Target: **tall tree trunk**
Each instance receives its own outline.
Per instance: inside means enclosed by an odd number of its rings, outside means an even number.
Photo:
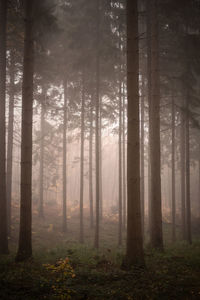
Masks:
[[[151,172],[150,155],[150,139],[149,137],[148,144],[148,231],[150,235],[151,225],[151,218],[152,220],[151,211],[152,211],[151,204]],[[149,135],[151,134],[149,133],[148,133]]]
[[[123,84],[123,109],[122,126],[122,139],[123,143],[122,148],[122,165],[123,177],[122,181],[123,195],[123,228],[125,231],[126,225],[126,205],[127,199],[126,195],[127,191],[126,184],[126,142],[125,129],[126,131],[125,124],[126,126],[125,121],[126,110],[125,105],[125,93],[124,82]]]
[[[24,49],[23,77],[22,96],[22,130],[21,137],[22,135],[21,146],[21,191],[20,214],[20,223],[19,242],[18,251],[16,259],[18,261],[22,261],[27,259],[32,256],[32,132],[33,102],[33,80],[34,58],[33,26],[33,11],[34,1],[25,0],[25,26]]]
[[[139,117],[139,85],[138,81],[139,65],[138,28],[138,15],[137,0],[127,0],[127,73],[127,82],[128,104],[128,126],[127,159],[127,194],[128,198],[127,209],[127,237],[126,260],[127,268],[135,264],[143,264],[144,262],[143,248],[142,231],[141,217],[140,194],[140,154]]]
[[[172,94],[172,146],[172,158],[171,162],[172,164],[171,168],[172,172],[171,180],[172,184],[172,241],[174,242],[176,239],[176,207],[175,190],[175,110],[174,97]],[[172,92],[173,94],[173,91]]]
[[[189,99],[187,95],[186,104],[186,120],[185,124],[186,128],[185,130],[186,136],[186,155],[185,160],[186,158],[186,200],[185,205],[186,203],[186,238],[189,244],[190,243],[191,245],[192,241],[191,230],[191,210],[190,191],[190,140],[189,121]]]
[[[90,213],[90,226],[92,229],[94,225],[93,208],[93,96],[91,97],[90,110],[90,129],[89,146],[89,189]]]
[[[145,228],[145,174],[145,156],[144,158],[145,151],[144,147],[145,137],[145,121],[144,123],[145,115],[145,95],[146,91],[145,78],[146,65],[146,50],[145,47],[147,46],[147,42],[144,38],[139,41],[140,48],[145,50],[143,51],[141,50],[140,57],[141,65],[140,70],[141,68],[141,92],[140,111],[140,115],[141,119],[140,122],[140,129],[141,133],[140,138],[140,149],[141,153],[140,157],[141,161],[140,165],[141,171],[141,181],[140,185],[141,199],[141,207],[142,221],[142,225],[143,241],[145,236],[144,234]],[[139,21],[139,32],[143,34],[143,33],[147,31],[146,20],[146,18],[141,18]],[[145,10],[145,1],[139,1],[138,5],[140,13],[143,13]]]
[[[186,15],[186,22],[185,43],[186,65],[186,80],[187,82],[185,83],[186,89],[186,93],[185,114],[185,165],[185,173],[186,179],[185,177],[186,196],[185,203],[186,213],[185,217],[186,225],[186,239],[189,244],[193,243],[192,242],[191,225],[191,209],[190,188],[190,110],[189,112],[190,107],[189,103],[190,99],[190,94],[189,77],[191,72],[190,59],[190,55],[188,41],[188,20]]]
[[[6,183],[7,203],[8,212],[7,210],[8,220],[8,233],[10,236],[11,230],[11,212],[12,192],[12,165],[13,161],[12,157],[13,151],[13,136],[14,116],[14,105],[15,85],[15,52],[11,49],[10,56],[10,80],[9,101],[9,110],[8,131],[7,152],[7,162]]]
[[[66,232],[67,230],[67,81],[65,80],[63,80],[64,96],[64,108],[63,127],[63,219],[62,228],[63,232]]]
[[[148,139],[148,228],[150,234],[151,222],[151,218],[152,220],[151,213],[152,210],[151,205],[151,172],[150,153],[150,112],[151,92],[151,45],[151,18],[149,14],[150,14],[150,1],[146,1],[146,10],[147,12],[146,17],[146,21],[147,27],[146,25],[147,35],[147,84],[148,104],[149,108],[148,115],[149,120]]]
[[[120,69],[119,88],[119,139],[118,143],[119,153],[118,161],[119,167],[119,205],[119,224],[118,239],[118,243],[120,247],[122,244],[122,91],[121,72],[121,67],[120,65]]]
[[[198,218],[200,218],[200,136],[199,138],[199,152],[198,167],[198,185],[199,183],[198,190],[198,200],[199,198],[198,203]]]
[[[6,32],[7,10],[7,0],[0,0],[0,24],[1,22],[0,31],[0,142],[1,146],[0,149],[0,179],[1,177],[0,184],[0,254],[8,254],[8,241],[7,212],[6,189],[6,157],[5,153],[6,149],[5,140],[5,112],[6,90]]]
[[[157,0],[150,0],[150,9],[148,13],[149,18],[151,18],[150,24],[151,32],[151,96],[149,105],[150,139],[150,152],[151,186],[151,211],[150,215],[151,219],[150,238],[150,242],[152,247],[160,249],[163,249],[162,221],[161,194],[161,178],[160,155],[160,89],[159,66],[159,54],[158,31],[158,26],[157,4]]]
[[[121,26],[119,23],[119,29],[118,33],[119,35],[118,39],[119,57],[119,88],[118,92],[119,102],[119,122],[118,151],[118,166],[119,170],[118,179],[118,190],[119,188],[118,195],[119,199],[118,200],[118,212],[119,218],[118,225],[119,227],[118,232],[118,245],[121,246],[122,244],[122,237],[123,215],[122,208],[123,210],[122,189],[122,68],[121,53],[122,55],[121,46]],[[118,7],[120,8],[120,3],[118,3]]]
[[[40,175],[39,196],[39,209],[38,207],[39,218],[42,219],[44,218],[44,192],[43,194],[44,188],[44,147],[45,125],[45,102],[46,94],[46,90],[43,86],[42,96],[41,109],[40,128]]]
[[[100,24],[100,10],[99,6],[100,4],[100,0],[96,0],[96,11],[97,15],[96,24],[96,50],[97,48],[96,55],[96,99],[95,110],[96,108],[95,115],[95,149],[96,155],[95,159],[96,163],[96,214],[95,233],[95,237],[94,244],[95,248],[99,248],[99,229],[100,209],[100,158],[99,160],[100,156],[99,129],[99,116],[100,112],[99,97],[99,91],[100,71],[100,66],[99,45]]]
[[[142,221],[142,225],[143,239],[144,237],[144,229],[145,223],[144,225],[145,219],[145,210],[144,195],[145,191],[144,174],[144,99],[145,101],[144,92],[144,88],[145,90],[144,84],[145,86],[144,79],[144,74],[142,77],[142,81],[141,98],[141,147],[140,145],[141,151],[141,185],[140,183],[141,191],[141,207]]]
[[[186,237],[185,216],[185,176],[185,113],[182,109],[181,114],[181,119],[180,138],[180,151],[181,169],[181,227],[182,237],[185,241]],[[185,108],[185,105],[184,106]]]
[[[83,75],[82,82],[82,86],[81,105],[81,144],[80,163],[80,243],[83,243],[84,241],[84,232],[83,213],[83,207],[84,189],[84,149],[85,123],[85,89],[84,74]]]
[[[100,201],[99,206],[100,204],[100,219],[102,222],[103,216],[103,190],[102,173],[102,99],[103,98],[99,97],[99,195]]]

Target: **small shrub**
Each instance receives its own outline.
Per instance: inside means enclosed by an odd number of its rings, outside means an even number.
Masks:
[[[75,273],[71,265],[70,266],[69,258],[64,258],[66,259],[62,259],[58,260],[55,264],[46,264],[42,266],[44,266],[46,270],[50,272],[50,279],[52,283],[51,287],[52,291],[56,298],[63,299],[71,299],[73,291],[69,288],[67,284],[67,280],[68,280],[75,277]]]

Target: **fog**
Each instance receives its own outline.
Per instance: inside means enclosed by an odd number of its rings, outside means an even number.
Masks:
[[[190,245],[198,241],[200,232],[200,61],[200,31],[199,22],[200,4],[198,0],[184,1],[132,0],[82,0],[8,1],[2,0],[0,7],[0,21],[2,25],[0,32],[0,121],[0,255],[14,254],[16,262],[26,261],[40,253],[47,259],[50,251],[69,253],[73,247],[87,247],[107,259],[110,252],[121,260],[122,268],[129,270],[136,265],[145,266],[149,249],[159,251],[180,245]]]

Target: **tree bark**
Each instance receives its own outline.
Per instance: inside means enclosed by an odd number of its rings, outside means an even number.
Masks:
[[[122,168],[123,176],[122,180],[123,198],[123,228],[125,231],[126,227],[126,221],[127,205],[127,199],[126,194],[127,196],[126,176],[126,136],[125,132],[126,128],[125,119],[126,112],[125,103],[125,92],[124,83],[123,86],[123,109],[122,126],[122,139],[123,143],[122,148]]]
[[[42,219],[44,218],[44,192],[43,194],[44,187],[44,183],[43,185],[44,179],[44,146],[45,128],[45,103],[46,93],[46,89],[43,87],[42,95],[43,97],[41,104],[41,109],[40,128],[40,176],[39,196],[39,207],[38,211],[39,215],[39,218]]]
[[[119,36],[118,38],[119,58],[119,86],[118,90],[119,104],[119,124],[118,143],[118,166],[119,170],[118,179],[118,198],[119,196],[118,203],[118,219],[119,217],[118,224],[118,245],[121,246],[122,244],[122,239],[123,219],[123,210],[122,212],[123,207],[122,188],[122,68],[121,53],[122,55],[121,46],[121,26],[119,23],[119,28],[118,32]],[[120,7],[120,5],[118,2],[118,7]]]
[[[187,242],[191,244],[192,243],[191,226],[191,210],[190,191],[190,139],[189,120],[189,99],[187,95],[186,104],[186,120],[185,124],[186,128],[185,130],[186,136],[186,177],[186,203],[185,201],[186,207],[186,236]]]
[[[83,214],[84,186],[84,145],[85,137],[84,139],[85,133],[85,90],[84,73],[82,76],[82,86],[81,105],[81,144],[80,163],[80,243],[83,243],[84,241],[84,229]]]
[[[120,75],[119,82],[119,139],[118,143],[119,153],[118,161],[119,167],[119,197],[119,222],[118,239],[118,243],[120,247],[122,244],[122,91],[121,72],[121,65],[120,67],[120,72],[119,77]]]
[[[199,149],[199,153],[198,166],[198,200],[199,198],[198,203],[198,218],[200,218],[200,137],[199,139],[199,146],[198,144]]]
[[[32,132],[33,102],[33,80],[34,58],[33,24],[33,11],[34,1],[30,1],[26,0],[25,3],[25,26],[24,49],[23,75],[22,98],[22,129],[21,137],[22,135],[21,146],[21,187],[20,194],[21,192],[20,213],[20,223],[19,242],[18,251],[16,259],[18,261],[22,261],[27,259],[32,256]]]
[[[100,154],[99,129],[99,116],[100,112],[99,97],[99,91],[100,71],[100,63],[99,46],[99,42],[100,22],[100,10],[99,6],[100,4],[100,0],[96,0],[96,11],[97,15],[96,26],[96,40],[97,38],[96,45],[96,92],[95,117],[95,149],[96,155],[95,159],[96,163],[96,214],[95,233],[95,237],[94,244],[95,248],[99,248],[99,229],[100,209]]]
[[[93,207],[93,97],[91,97],[90,110],[90,129],[89,146],[89,189],[90,213],[90,227],[93,228],[94,224]]]
[[[141,217],[140,194],[140,147],[139,124],[139,81],[138,83],[139,64],[138,29],[138,15],[137,0],[127,0],[127,82],[128,104],[128,131],[127,154],[127,206],[127,243],[125,263],[129,269],[132,265],[139,264],[144,264],[143,246]]]
[[[176,207],[175,190],[175,110],[174,97],[172,94],[172,146],[172,158],[171,162],[172,164],[171,168],[172,172],[171,180],[172,184],[172,241],[175,242],[176,240]],[[172,92],[173,94],[173,91]]]
[[[63,171],[63,213],[62,228],[63,232],[66,232],[67,230],[67,82],[64,78],[63,82],[64,94],[64,107],[63,126]]]
[[[182,237],[185,241],[186,237],[185,216],[185,176],[185,116],[183,110],[181,112],[181,119],[180,138],[180,152],[181,170],[181,225]],[[186,106],[184,105],[183,105],[184,107]]]
[[[151,92],[151,18],[149,14],[150,14],[150,1],[146,1],[146,10],[147,12],[146,17],[146,21],[147,27],[146,25],[147,31],[147,84],[148,104],[149,108],[148,113],[149,122],[148,135],[148,230],[150,234],[151,222],[151,218],[152,220],[151,213],[152,210],[151,205],[151,172],[150,153],[150,112]]]
[[[15,54],[13,50],[11,50],[10,55],[10,80],[9,101],[9,110],[8,131],[7,152],[7,165],[6,170],[7,168],[6,177],[6,182],[7,202],[7,207],[8,209],[7,213],[8,217],[8,233],[10,236],[11,230],[11,212],[12,192],[12,165],[13,161],[12,157],[13,149],[13,136],[14,116],[14,106],[15,86]]]
[[[144,198],[145,190],[144,171],[145,171],[144,166],[144,99],[145,101],[144,92],[144,88],[145,90],[144,84],[145,86],[144,79],[144,74],[142,77],[141,100],[141,148],[141,185],[140,183],[141,189],[141,209],[142,221],[142,225],[143,239],[144,237],[145,218],[145,205]]]
[[[100,101],[99,106],[99,186],[100,208],[100,221],[102,221],[103,217],[103,189],[102,172],[102,99],[100,96],[99,103]]]
[[[0,152],[0,179],[1,177],[0,184],[0,254],[8,254],[8,235],[7,212],[6,189],[6,148],[5,133],[6,135],[5,126],[5,113],[6,91],[6,33],[7,11],[7,0],[0,0],[0,24],[1,22],[0,31],[0,145],[1,143]]]
[[[149,18],[151,18],[150,22],[151,34],[151,96],[149,105],[149,109],[150,151],[150,159],[151,181],[151,211],[150,215],[151,219],[150,224],[151,225],[150,232],[150,243],[153,248],[163,249],[162,219],[161,196],[161,178],[160,155],[160,89],[159,66],[159,53],[158,30],[157,1],[158,0],[150,0],[150,9],[148,13]]]

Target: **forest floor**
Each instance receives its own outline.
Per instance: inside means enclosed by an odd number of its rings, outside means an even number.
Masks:
[[[20,300],[39,299],[75,299],[95,300],[120,299],[135,300],[144,299],[173,300],[200,299],[200,241],[197,234],[192,245],[188,245],[184,242],[178,241],[173,245],[169,244],[170,224],[164,224],[165,242],[165,251],[161,253],[145,248],[145,258],[146,264],[145,268],[134,268],[128,272],[121,269],[125,248],[125,235],[122,248],[117,246],[117,224],[115,215],[105,216],[101,229],[100,250],[93,249],[94,230],[90,229],[88,219],[85,220],[85,244],[78,243],[79,229],[78,211],[73,211],[68,221],[68,233],[61,233],[61,217],[55,209],[49,209],[43,221],[39,220],[35,211],[33,218],[33,258],[24,263],[15,263],[15,256],[17,248],[19,218],[17,206],[14,212],[12,231],[10,241],[10,255],[0,258],[0,300],[16,299]]]

